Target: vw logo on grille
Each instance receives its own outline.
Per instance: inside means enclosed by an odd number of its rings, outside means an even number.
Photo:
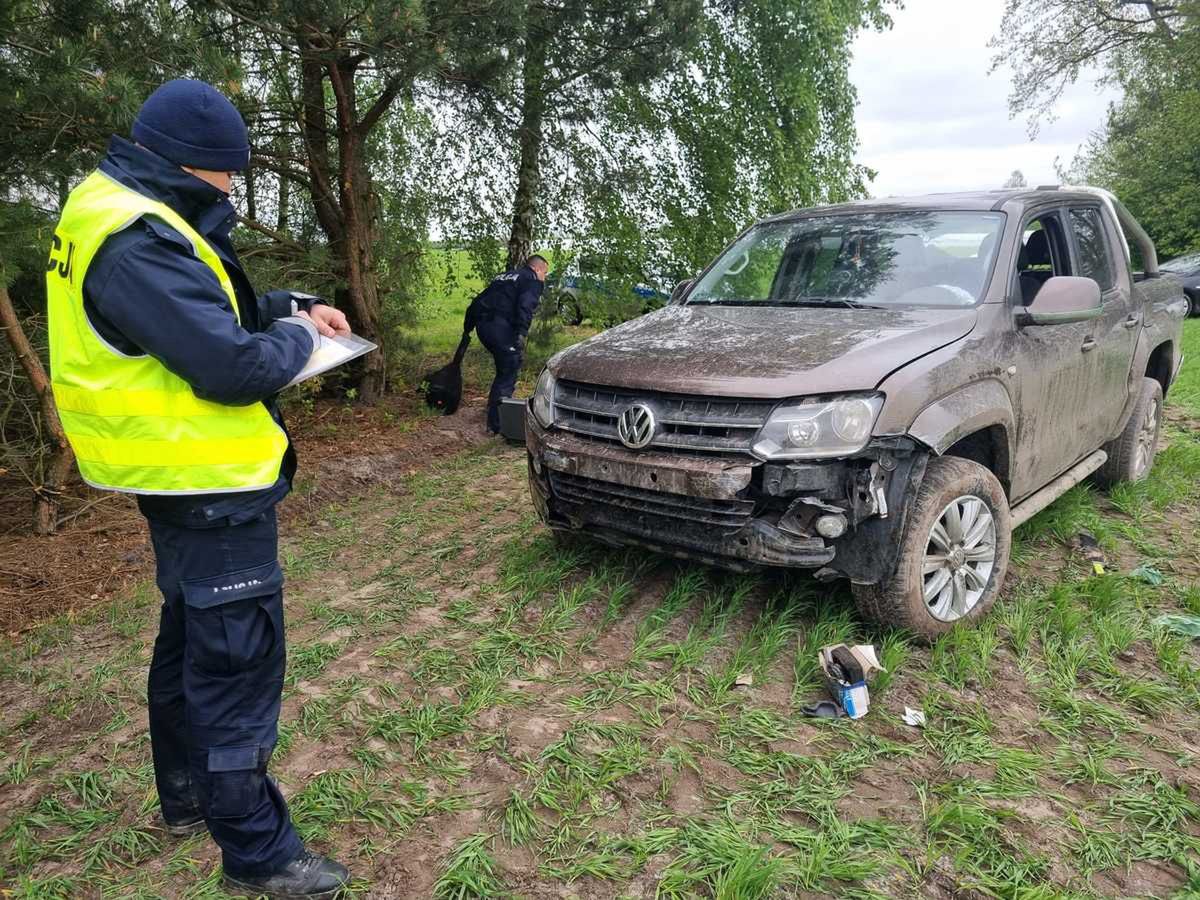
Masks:
[[[623,444],[632,449],[641,449],[649,445],[655,435],[656,423],[652,410],[648,406],[639,403],[629,407],[622,412],[617,422],[618,435]]]

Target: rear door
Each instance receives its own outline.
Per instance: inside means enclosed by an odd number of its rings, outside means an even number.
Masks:
[[[1094,390],[1088,398],[1087,416],[1083,425],[1092,449],[1098,448],[1112,436],[1125,405],[1128,394],[1128,379],[1142,312],[1134,303],[1131,284],[1125,274],[1124,260],[1115,258],[1112,250],[1118,240],[1113,223],[1102,205],[1072,204],[1068,211],[1069,230],[1073,244],[1078,275],[1094,279],[1100,288],[1103,304],[1103,316],[1091,323],[1096,347],[1091,351],[1096,357]]]

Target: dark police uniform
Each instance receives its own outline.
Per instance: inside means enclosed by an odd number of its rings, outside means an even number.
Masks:
[[[496,373],[489,394],[487,413],[487,427],[494,432],[500,431],[499,409],[503,398],[512,396],[522,364],[522,346],[528,334],[545,285],[530,267],[524,266],[501,273],[472,301],[470,314],[480,340],[493,357]]]
[[[149,721],[156,780],[164,817],[171,824],[201,815],[220,848],[227,874],[253,876],[277,871],[303,851],[281,793],[265,772],[275,745],[285,664],[282,576],[278,561],[275,506],[289,492],[297,461],[289,443],[275,484],[255,490],[193,495],[138,495],[139,507],[148,520],[157,562],[157,584],[164,598],[148,683]],[[116,136],[99,170],[113,181],[163,203],[181,216],[216,252],[233,285],[241,321],[239,326],[227,297],[180,232],[149,216],[108,237],[87,269],[82,289],[88,322],[102,341],[124,357],[148,354],[189,383],[197,397],[233,407],[264,402],[273,419],[283,427],[274,396],[304,367],[318,337],[312,324],[293,317],[293,296],[281,290],[257,298],[228,238],[236,214],[226,195],[157,155]]]

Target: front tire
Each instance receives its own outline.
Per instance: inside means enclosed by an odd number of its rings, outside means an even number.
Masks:
[[[1136,482],[1146,477],[1152,468],[1157,451],[1161,427],[1163,400],[1162,387],[1157,380],[1145,376],[1141,382],[1139,395],[1126,426],[1119,437],[1104,446],[1108,459],[1099,474],[1100,479],[1107,487],[1124,482]]]
[[[961,622],[974,622],[986,615],[994,603],[1007,570],[1011,546],[1011,522],[1008,502],[1000,483],[990,471],[975,462],[955,457],[939,457],[930,461],[903,531],[895,572],[876,585],[852,585],[860,612],[879,623],[907,629],[923,640],[931,640],[951,630]]]

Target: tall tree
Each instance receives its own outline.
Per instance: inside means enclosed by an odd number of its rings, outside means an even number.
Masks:
[[[1187,18],[1196,12],[1196,0],[1011,0],[1007,0],[999,32],[989,44],[995,51],[991,68],[1010,66],[1014,74],[1009,106],[1013,114],[1031,114],[1031,130],[1036,131],[1038,120],[1048,115],[1066,87],[1077,80],[1086,68],[1094,68],[1114,82],[1142,70],[1148,50],[1172,46]]]
[[[1169,48],[1156,49],[1154,66],[1146,66],[1143,75],[1123,78],[1124,97],[1110,108],[1103,128],[1094,136],[1072,166],[1071,179],[1103,186],[1115,191],[1153,237],[1163,258],[1200,249],[1200,29],[1191,26],[1183,28]]]
[[[530,254],[543,161],[543,148],[549,138],[560,152],[585,139],[614,91],[641,92],[673,64],[690,43],[701,8],[701,0],[526,0],[524,12],[524,33],[519,46],[521,63],[510,120],[517,123],[515,139],[518,150],[511,227],[507,247],[507,267],[518,265]]]
[[[241,63],[246,75],[240,84],[244,112],[256,125],[257,144],[252,163],[307,193],[339,276],[339,295],[358,334],[385,343],[375,249],[379,238],[380,201],[372,167],[379,130],[400,100],[411,96],[419,79],[427,78],[470,83],[484,82],[507,65],[501,49],[511,19],[510,0],[342,0],[330,4],[308,0],[223,0],[216,6],[194,0],[193,9],[208,20],[208,34]],[[384,386],[385,357],[369,353],[365,358],[360,396],[368,402],[378,397]]]
[[[33,528],[39,534],[53,533],[57,526],[59,501],[73,460],[61,428],[39,348],[26,332],[24,322],[36,320],[44,308],[43,274],[50,235],[62,201],[79,176],[94,166],[112,132],[125,130],[148,89],[178,71],[178,60],[185,55],[193,65],[205,65],[211,55],[206,51],[197,54],[187,27],[172,4],[119,4],[87,0],[13,0],[0,6],[0,116],[6,125],[0,132],[0,260],[0,322],[12,355],[32,390],[33,405],[15,402],[25,389],[15,387],[3,406],[7,463],[20,467],[33,490]],[[8,419],[13,409],[29,409],[19,424]]]
[[[882,0],[837,0],[820,4],[793,0],[707,0],[698,54],[675,71],[663,94],[670,99],[668,126],[677,150],[668,171],[684,190],[662,191],[674,256],[693,273],[747,222],[768,212],[861,196],[871,172],[852,162],[857,143],[854,121],[855,92],[848,73],[852,41],[861,28],[887,26],[887,3]]]
[[[1071,180],[1104,186],[1117,192],[1155,239],[1164,257],[1200,246],[1200,124],[1200,4],[1193,0],[1097,0],[1085,4],[1070,0],[1009,0],[1000,32],[991,43],[997,51],[992,65],[1011,64],[1014,74],[1010,104],[1013,114],[1029,113],[1032,131],[1049,113],[1065,87],[1090,67],[1124,96],[1110,108],[1105,122],[1064,175]]]
[[[860,28],[886,26],[887,0],[837,0],[815,4],[798,0],[703,0],[695,5],[667,4],[677,23],[665,34],[647,19],[650,3],[629,4],[625,12],[635,24],[615,25],[616,17],[587,20],[588,28],[560,26],[545,50],[549,58],[543,67],[536,38],[550,29],[529,18],[533,36],[521,43],[520,89],[496,104],[498,127],[477,128],[469,118],[459,133],[469,183],[480,186],[457,211],[458,228],[471,237],[487,267],[522,257],[530,229],[598,260],[608,280],[668,282],[700,266],[742,226],[762,212],[861,194],[870,172],[855,165],[854,92],[848,78],[850,43]],[[530,114],[542,116],[536,169],[521,140],[522,124]],[[529,87],[562,82],[541,109],[542,92],[521,93]],[[493,173],[500,159],[514,175],[498,187]],[[507,252],[494,257],[496,230],[507,233]],[[607,50],[585,64],[583,48]],[[579,5],[604,10],[605,3]]]
[[[1001,187],[1008,189],[1025,188],[1028,183],[1023,173],[1020,169],[1015,169],[1005,181]]]
[[[96,0],[10,0],[0,6],[0,111],[6,126],[0,133],[0,164],[10,201],[19,196],[54,207],[77,175],[93,167],[111,132],[125,131],[149,89],[180,72],[184,56],[192,68],[205,69],[216,55],[212,49],[194,44],[195,33],[174,4],[121,4]]]

